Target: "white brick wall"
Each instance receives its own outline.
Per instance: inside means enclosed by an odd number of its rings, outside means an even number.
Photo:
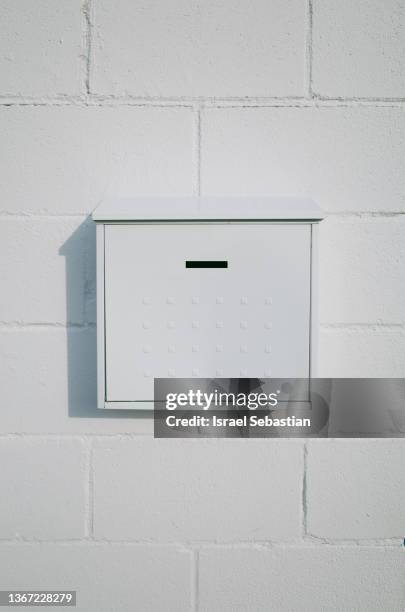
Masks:
[[[234,541],[293,540],[300,537],[301,519],[302,446],[300,442],[275,441],[271,446],[265,441],[233,440],[225,445],[223,440],[185,440],[180,444],[174,440],[153,440],[147,439],[98,443],[94,452],[95,479],[94,484],[95,515],[94,526],[96,538],[169,541]],[[120,521],[111,521],[112,516],[120,516]],[[145,470],[144,465],[151,465],[151,470]],[[278,464],[283,469],[271,469]]]
[[[329,214],[320,231],[320,374],[327,376],[405,376],[405,62],[405,17],[403,2],[304,0],[206,1],[126,0],[4,1],[0,8],[0,165],[3,173],[0,204],[0,464],[0,588],[77,588],[79,610],[268,611],[405,610],[403,440],[241,441],[153,441],[151,420],[127,413],[99,414],[95,408],[95,229],[88,215],[103,196],[114,195],[224,195],[281,194],[313,196]]]
[[[377,612],[382,609],[397,612],[403,612],[403,583],[405,568],[405,558],[402,550],[358,547],[325,546],[319,547],[248,548],[224,549],[205,549],[200,554],[200,574],[201,612],[216,610],[235,612],[276,610],[282,612],[314,612],[333,612],[340,610],[347,612]]]
[[[401,538],[403,534],[403,509],[405,502],[405,474],[402,468],[405,440],[358,440],[354,443],[349,440],[328,440],[326,444],[318,440],[308,443],[308,459],[307,496],[308,504],[307,523],[308,533],[316,537],[347,540],[356,539]]]
[[[22,538],[28,539],[80,539],[86,535],[85,513],[86,481],[84,444],[78,440],[49,440],[38,438],[9,437],[0,439],[0,462],[2,467],[0,475],[0,485],[2,493],[2,502],[0,512],[0,539]]]
[[[268,193],[298,195],[311,194],[327,212],[405,212],[405,160],[403,154],[405,139],[405,116],[402,108],[346,106],[337,103],[333,106],[288,107],[209,108],[204,112],[202,122],[202,167],[201,171],[203,194],[263,195]]]
[[[303,95],[305,86],[306,6],[301,0],[270,0],[251,0],[247,6],[245,0],[206,0],[202,2],[155,0],[100,0],[95,6],[95,37],[92,56],[94,67],[91,73],[91,85],[97,93],[122,95],[207,97],[214,96],[274,96]]]
[[[86,542],[70,543],[29,544],[11,543],[3,544],[0,548],[1,581],[10,589],[20,589],[23,576],[26,584],[34,584],[39,588],[46,590],[55,590],[55,584],[59,590],[77,590],[77,610],[81,612],[95,611],[100,612],[126,612],[133,610],[160,612],[189,612],[191,597],[191,553],[178,547],[171,549],[166,547]]]
[[[82,54],[81,7],[81,0],[72,0],[56,3],[52,0],[37,0],[33,3],[29,0],[3,0],[0,7],[1,34],[0,40],[1,95],[43,96],[48,95],[79,94],[81,89],[82,71],[81,52]]]
[[[381,2],[366,0],[340,0],[338,4],[333,0],[313,0],[314,39],[313,44],[313,90],[320,95],[331,97],[362,97],[403,98],[405,94],[405,68],[403,60],[405,53],[405,7],[402,0],[385,0]]]
[[[0,272],[2,280],[2,299],[0,305],[0,320],[4,323],[64,323],[79,324],[83,322],[85,303],[84,247],[87,235],[80,226],[80,221],[70,218],[52,218],[1,216],[0,221],[0,239],[2,246],[2,257],[0,261]],[[78,281],[67,294],[65,273],[66,261],[60,250],[69,239],[73,241],[72,234],[76,234],[74,247],[69,252],[69,266]]]
[[[326,220],[322,225],[320,250],[322,254],[320,261],[320,321],[327,324],[351,323],[374,324],[375,322],[401,325],[404,321],[405,289],[404,273],[405,269],[405,215],[403,216],[371,217],[367,219],[333,216]]]
[[[0,127],[2,138],[0,149],[0,164],[7,179],[2,190],[0,210],[8,213],[69,214],[89,214],[102,198],[117,194],[125,197],[135,192],[144,195],[190,195],[193,189],[192,152],[193,117],[191,109],[94,106],[45,106],[14,106],[0,108]]]

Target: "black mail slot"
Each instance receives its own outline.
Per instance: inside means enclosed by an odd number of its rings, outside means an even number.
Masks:
[[[198,260],[186,260],[185,264],[187,269],[188,268],[228,268],[228,261],[216,261],[210,260],[206,261]]]

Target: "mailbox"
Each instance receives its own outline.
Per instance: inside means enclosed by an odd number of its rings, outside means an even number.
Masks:
[[[97,225],[97,308],[98,408],[152,409],[154,377],[211,378],[245,377],[250,378],[308,377],[316,375],[317,313],[317,231],[322,215],[316,204],[309,200],[290,198],[138,198],[102,202],[92,215]]]

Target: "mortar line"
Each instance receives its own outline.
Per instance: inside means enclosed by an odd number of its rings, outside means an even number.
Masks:
[[[312,97],[292,98],[251,98],[247,97],[239,100],[231,99],[205,100],[204,105],[208,108],[237,108],[241,109],[246,108],[339,108],[397,108],[402,109],[405,105],[405,98],[328,98],[317,95],[312,91]]]
[[[43,432],[39,433],[18,431],[0,432],[0,440],[34,440],[54,442],[57,441],[77,441],[85,443],[89,441],[112,442],[137,440],[140,438],[149,437],[153,439],[153,430],[141,432],[130,432],[120,431],[113,433],[103,433],[91,431],[86,431],[74,433],[50,432]],[[129,420],[131,419],[143,421],[148,420],[152,421],[153,414],[143,415],[139,415],[135,410],[113,410],[103,411],[99,418],[102,419],[106,411],[109,418],[115,415],[118,417],[123,416]],[[363,437],[360,435],[355,439],[360,440],[366,440],[372,444],[380,444],[385,441],[393,442],[399,440],[403,440],[404,436],[394,436],[387,438],[383,438],[378,434],[374,437]],[[208,446],[211,444],[221,444],[217,441],[224,438],[206,439],[192,438],[187,441],[196,445],[202,442]],[[289,444],[300,443],[304,438],[279,438],[276,442],[283,442],[288,439]],[[342,441],[346,441],[352,439],[347,436],[338,435],[337,437],[326,438],[321,440]],[[192,541],[191,545],[202,545],[205,541]],[[310,440],[320,440],[315,437]],[[307,537],[314,537],[311,533]],[[399,538],[403,543],[403,536]],[[215,540],[211,543],[218,543]]]
[[[79,96],[63,96],[52,98],[29,98],[0,95],[0,106],[7,107],[112,107],[131,106],[143,108],[186,108],[193,109],[193,100],[168,99],[119,98],[83,94]]]
[[[199,197],[201,196],[201,105],[194,106],[194,130],[193,155],[194,161],[193,165],[194,175],[194,191],[196,196]]]
[[[89,322],[77,323],[47,322],[34,322],[12,321],[0,321],[0,330],[37,330],[58,329],[65,330],[74,329],[83,330],[96,328],[96,323]],[[329,323],[325,322],[320,324],[320,328],[325,329],[348,330],[362,331],[363,330],[383,330],[388,331],[401,330],[405,329],[405,322],[392,323],[376,321],[378,322],[352,322],[348,323],[344,322]]]
[[[23,545],[36,546],[48,545],[75,546],[94,545],[95,547],[108,546],[121,546],[140,547],[161,548],[174,549],[183,552],[185,551],[190,552],[190,548],[186,543],[182,542],[158,540],[154,541],[146,540],[113,540],[105,538],[95,539],[91,539],[87,537],[80,538],[62,539],[48,539],[30,538],[21,536],[17,538],[0,538],[0,546],[13,544],[17,546],[25,546]]]
[[[84,488],[84,498],[85,502],[84,504],[85,526],[85,538],[89,539],[91,538],[90,519],[90,488],[89,484],[90,478],[90,467],[91,459],[90,455],[91,449],[91,440],[86,440],[86,457],[85,461]]]
[[[342,218],[342,219],[349,218],[365,219],[376,218],[391,218],[405,215],[405,211],[399,211],[401,210],[397,211],[335,211],[324,211],[327,217]]]
[[[0,218],[9,218],[17,220],[40,220],[76,220],[80,221],[87,220],[91,220],[89,216],[90,213],[60,213],[24,212],[0,211]],[[331,217],[339,219],[354,218],[354,219],[391,218],[403,216],[405,215],[405,211],[397,210],[399,211],[369,211],[365,210],[361,211],[332,211],[324,210],[326,217]],[[194,157],[197,157],[196,152]]]
[[[13,321],[0,321],[0,329],[5,330],[31,330],[36,330],[59,329],[63,330],[74,329],[96,329],[96,323],[88,322],[79,323],[69,322],[35,322]]]
[[[303,447],[303,469],[302,492],[302,536],[304,539],[307,535],[307,482],[308,455],[308,443],[309,442],[305,441]]]
[[[22,212],[4,211],[0,211],[0,218],[10,218],[20,220],[38,219],[51,220],[74,220],[81,221],[85,220],[89,218],[89,213],[63,213],[33,212]]]
[[[361,107],[372,107],[405,108],[405,98],[363,97],[328,97],[312,94],[312,98],[304,97],[228,97],[224,98],[166,97],[148,97],[104,95],[87,93],[86,85],[86,93],[78,96],[72,95],[63,95],[51,97],[27,97],[8,94],[0,94],[0,106],[10,107],[19,106],[114,106],[162,107],[167,108],[173,107],[194,109],[196,105],[204,105],[211,108],[255,108],[280,107],[315,108],[319,107],[330,108]]]
[[[136,440],[142,437],[153,437],[153,431],[149,432],[116,433],[106,434],[83,431],[83,433],[76,433],[67,434],[55,432],[44,433],[20,432],[16,432],[0,433],[0,440],[17,440],[24,439],[28,440],[57,441],[79,441],[86,442],[87,439],[106,441],[131,440]],[[127,410],[128,415],[124,418],[137,420],[138,416],[142,420],[152,417],[152,414],[147,417],[134,414],[132,410]],[[121,416],[123,411],[116,410],[112,410],[113,413],[120,412],[116,417]],[[105,415],[101,414],[99,418],[102,419]],[[108,415],[110,418],[115,415]]]
[[[13,538],[0,538],[0,546],[13,544],[21,546],[28,545],[46,545],[81,546],[85,545],[104,546],[118,546],[122,545],[135,547],[168,548],[184,551],[189,551],[192,546],[194,551],[201,550],[255,550],[268,551],[274,549],[295,550],[325,548],[325,547],[346,549],[361,548],[393,549],[403,548],[403,537],[376,540],[368,539],[346,539],[336,540],[325,538],[309,537],[299,542],[293,541],[278,541],[214,542],[199,542],[152,540],[118,540],[107,538],[91,539],[87,537],[77,538],[43,539],[20,536]]]
[[[308,0],[307,11],[307,26],[306,49],[306,64],[307,92],[308,96],[311,100],[313,97],[313,88],[312,84],[313,74],[313,0]]]
[[[94,457],[93,440],[94,439],[90,438],[89,444],[88,469],[89,467],[88,476],[88,526],[87,524],[89,538],[94,540]]]
[[[405,330],[405,323],[384,323],[380,322],[360,323],[362,322],[342,323],[337,322],[335,323],[320,323],[320,328],[327,330],[336,330],[359,331],[377,331],[379,330],[390,331]]]
[[[84,83],[85,95],[88,96],[90,95],[90,76],[91,62],[92,40],[92,25],[91,18],[92,4],[92,0],[83,0],[82,13],[84,20],[84,30],[83,34],[84,38]]]
[[[199,550],[195,549],[193,552],[192,562],[191,591],[191,608],[192,612],[198,612],[199,608]]]

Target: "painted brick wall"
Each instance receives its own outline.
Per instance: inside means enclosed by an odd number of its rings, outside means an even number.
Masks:
[[[79,609],[87,612],[118,611],[358,611],[405,610],[405,499],[404,440],[241,441],[235,440],[154,441],[150,422],[126,414],[108,418],[95,410],[95,230],[88,216],[102,197],[110,195],[312,195],[329,214],[321,229],[321,374],[337,376],[405,376],[405,3],[401,0],[232,0],[60,0],[3,0],[0,7],[0,166],[2,174],[0,209],[0,393],[0,588],[79,589]]]

